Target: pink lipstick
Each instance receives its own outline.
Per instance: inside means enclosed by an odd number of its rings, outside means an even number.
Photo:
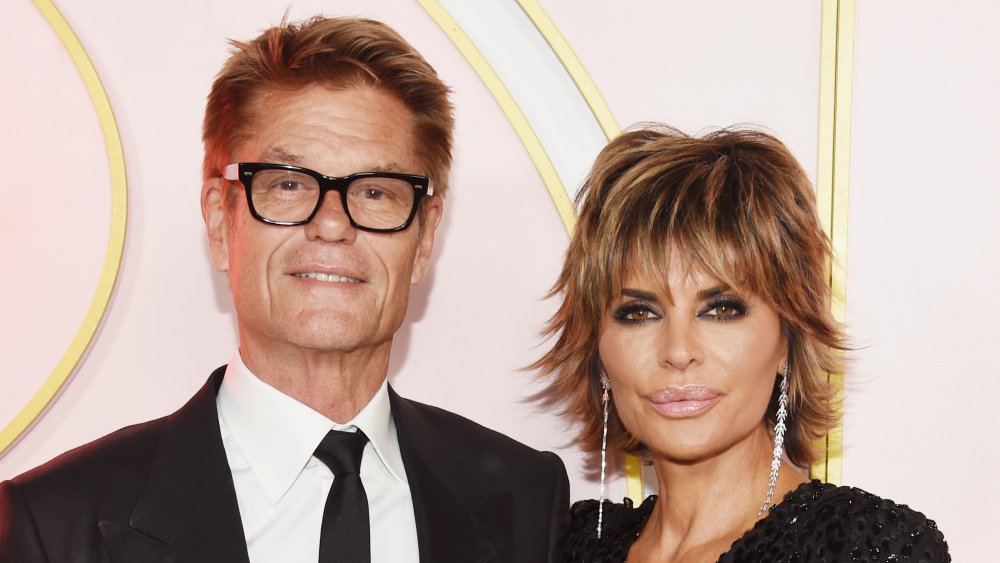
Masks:
[[[704,386],[692,385],[686,385],[681,387],[670,387],[659,390],[651,394],[648,398],[654,408],[662,415],[669,418],[687,418],[697,416],[711,409],[719,400],[720,394]]]

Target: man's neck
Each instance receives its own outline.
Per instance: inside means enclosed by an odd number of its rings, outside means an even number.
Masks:
[[[304,350],[288,346],[256,346],[251,343],[241,343],[240,355],[247,368],[262,381],[338,423],[345,423],[353,419],[375,394],[386,377],[391,341],[375,347],[343,352]]]

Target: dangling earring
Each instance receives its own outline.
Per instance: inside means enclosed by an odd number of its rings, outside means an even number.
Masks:
[[[597,536],[599,540],[602,534],[603,514],[603,506],[605,499],[606,454],[607,444],[609,402],[610,382],[606,374],[602,371],[600,375],[600,383],[603,390],[603,394],[601,400],[603,408],[603,424],[601,454],[600,477],[600,488],[599,511],[597,529]]]
[[[774,431],[774,440],[773,455],[771,464],[768,489],[765,500],[758,512],[758,516],[765,514],[770,506],[772,501],[782,459],[784,436],[786,429],[785,423],[787,416],[788,390],[788,380],[789,366],[787,362],[782,366],[778,406]]]

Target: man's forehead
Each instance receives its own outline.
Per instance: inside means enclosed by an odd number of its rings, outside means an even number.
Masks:
[[[265,148],[258,158],[263,162],[279,164],[289,164],[306,168],[310,168],[311,159],[280,146]],[[407,173],[411,171],[398,161],[391,160],[384,162],[376,162],[372,161],[370,164],[363,166],[364,170],[357,170],[367,172],[380,172]],[[325,174],[323,170],[317,169],[313,171]]]
[[[265,93],[254,109],[254,116],[245,123],[242,140],[230,160],[244,162],[266,162],[301,166],[329,176],[342,176],[363,171],[380,172],[425,173],[414,143],[411,113],[397,98],[379,89],[369,87],[331,88],[320,85],[312,85],[292,90]]]

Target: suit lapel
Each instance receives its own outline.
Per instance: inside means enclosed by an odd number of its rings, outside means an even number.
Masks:
[[[250,563],[232,478],[219,430],[216,397],[225,367],[217,369],[206,384],[185,406],[165,419],[147,481],[127,524],[100,520],[99,525],[112,560],[169,563]],[[511,561],[512,529],[512,499],[509,491],[498,489],[488,477],[491,471],[468,459],[445,437],[446,433],[415,406],[389,389],[390,401],[413,502],[421,562],[481,563]]]
[[[166,418],[161,429],[159,442],[146,483],[127,525],[104,521],[99,523],[113,561],[135,561],[191,563],[249,563],[233,481],[220,435],[215,397],[225,371],[224,366],[214,372],[204,387],[182,408]]]
[[[510,561],[509,547],[512,542],[512,499],[509,492],[496,489],[483,470],[462,455],[461,448],[454,448],[441,430],[412,404],[398,396],[390,387],[389,391],[392,411],[413,502],[421,562],[484,563],[488,561]]]

